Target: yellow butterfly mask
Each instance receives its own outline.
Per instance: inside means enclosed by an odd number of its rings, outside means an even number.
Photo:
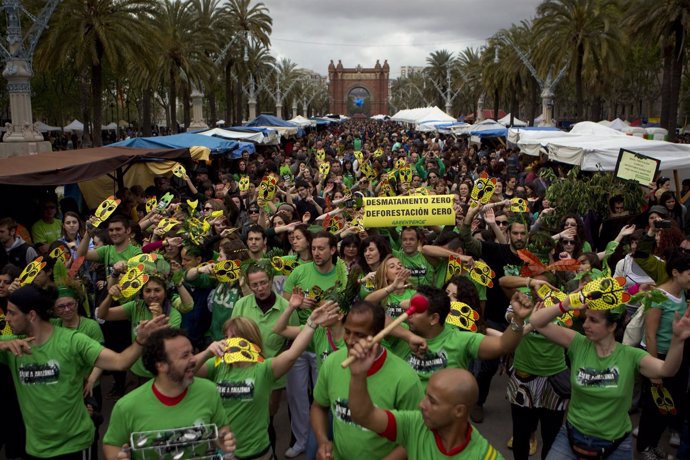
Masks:
[[[246,176],[241,176],[238,183],[239,189],[241,191],[246,191],[249,189],[250,181],[249,176],[244,175]]]
[[[241,273],[240,268],[241,260],[224,260],[218,262],[214,265],[213,272],[213,276],[220,282],[227,283],[234,282],[239,280]]]
[[[399,170],[399,174],[400,180],[401,182],[410,183],[412,179],[413,174],[412,173],[411,167],[408,165],[403,165]]]
[[[146,206],[146,210],[147,214],[151,212],[156,206],[157,204],[157,200],[156,196],[152,196],[147,198],[145,206]]]
[[[149,276],[144,271],[144,264],[140,264],[130,268],[120,280],[119,284],[121,292],[121,299],[125,299],[133,297],[149,280]]]
[[[516,197],[511,199],[510,211],[513,212],[518,213],[522,213],[527,212],[528,208],[528,204],[527,201],[521,198]]]
[[[239,362],[252,363],[264,362],[264,359],[261,355],[261,351],[260,347],[245,339],[238,337],[235,337],[225,340],[225,351],[223,357],[216,357],[214,363],[216,367],[223,363],[227,364],[231,364]]]
[[[107,199],[100,203],[94,214],[96,220],[93,225],[97,227],[111,216],[122,200],[117,199],[113,196],[109,196]]]
[[[472,266],[469,270],[469,277],[473,280],[477,282],[478,284],[492,288],[493,284],[492,278],[496,277],[495,276],[495,272],[484,262],[480,260],[476,260]]]
[[[273,176],[264,176],[261,182],[259,187],[258,196],[261,200],[266,201],[272,201],[275,195],[277,182]]]
[[[468,305],[465,303],[457,301],[451,303],[450,311],[446,319],[446,324],[450,324],[465,330],[472,332],[476,332],[477,330],[476,322],[479,318],[479,314]]]
[[[174,218],[162,218],[159,222],[157,226],[157,228],[161,228],[164,232],[168,232],[181,223],[180,221]]]
[[[176,163],[176,164],[173,169],[172,172],[175,176],[182,178],[186,173],[186,169],[180,163]]]
[[[320,174],[322,179],[326,179],[324,178],[329,174],[330,170],[330,164],[326,162],[324,162],[319,164],[319,172]]]
[[[625,290],[625,278],[620,277],[616,278],[609,277],[605,277],[588,282],[580,292],[569,294],[572,307],[578,307],[587,303],[588,308],[594,310],[607,310],[615,308],[629,301],[631,297]]]
[[[315,155],[317,162],[324,162],[325,160],[325,149],[318,149],[317,151],[316,149]]]
[[[274,256],[271,260],[271,264],[274,269],[281,274],[287,276],[292,272],[297,265],[297,261],[295,256]]]
[[[19,276],[18,278],[21,286],[27,285],[33,282],[42,269],[46,266],[46,262],[43,262],[43,257],[39,256],[26,266]]]
[[[476,180],[470,196],[473,201],[483,205],[489,202],[494,192],[495,186],[497,182],[495,178],[489,178],[487,172],[482,172],[479,178]],[[473,206],[477,206],[474,202]]]

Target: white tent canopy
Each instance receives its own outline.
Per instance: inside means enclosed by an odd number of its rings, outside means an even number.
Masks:
[[[507,115],[502,118],[498,120],[498,123],[502,125],[508,127],[506,126],[527,126],[527,123],[521,120],[516,117],[513,118],[513,122],[512,125],[511,124],[511,113],[508,113]]]
[[[648,140],[637,137],[631,136],[593,122],[582,122],[575,125],[570,133],[565,133],[557,137],[542,139],[538,142],[546,144],[550,159],[564,163],[580,166],[584,171],[613,171],[621,148],[661,160],[661,170],[679,169],[690,167],[690,145]]]
[[[35,123],[35,125],[39,132],[43,133],[47,132],[56,131],[60,131],[63,129],[60,127],[54,127],[40,121],[39,121]]]
[[[455,121],[457,120],[434,105],[433,107],[429,107],[401,110],[391,117],[391,120],[401,122],[419,124],[434,122],[442,122],[446,123]]]
[[[256,131],[238,131],[230,129],[216,128],[197,133],[206,136],[214,136],[226,139],[254,142],[258,144],[267,145],[279,145],[280,139],[278,132],[276,130],[265,128],[264,132]]]
[[[298,125],[301,127],[312,127],[316,126],[316,121],[312,120],[310,120],[300,115],[297,115],[297,116],[289,120],[289,121]]]
[[[114,122],[112,122],[106,125],[102,125],[101,129],[103,130],[110,131],[116,131],[118,128],[118,124]]]
[[[75,119],[69,124],[63,128],[66,131],[83,131],[84,127],[83,123]]]

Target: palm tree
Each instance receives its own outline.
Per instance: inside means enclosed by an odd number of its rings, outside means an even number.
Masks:
[[[475,114],[475,120],[477,116],[477,103],[484,91],[482,79],[483,72],[482,69],[482,55],[480,50],[468,47],[461,52],[458,57],[458,61],[459,71],[463,79],[465,99],[464,100],[464,105],[470,108]]]
[[[636,0],[628,8],[629,13],[626,18],[626,25],[630,27],[632,33],[642,33],[646,37],[658,42],[662,50],[663,56],[663,77],[661,93],[661,125],[669,131],[669,137],[674,138],[677,125],[677,116],[681,83],[685,61],[685,54],[687,50],[687,42],[690,35],[690,0],[667,0],[659,2],[647,2]]]
[[[599,69],[605,61],[610,59],[623,41],[618,21],[619,15],[619,4],[617,0],[546,0],[537,7],[537,17],[534,23],[534,29],[539,41],[536,50],[536,57],[541,63],[542,70],[547,70],[554,63],[570,61],[571,69],[575,79],[575,117],[581,119],[584,115],[583,107],[584,103],[583,80],[586,65],[593,65]]]
[[[185,95],[191,91],[191,86],[201,87],[201,82],[210,78],[212,63],[206,52],[216,46],[212,36],[199,22],[193,12],[191,3],[178,0],[165,0],[152,19],[152,27],[156,32],[149,40],[152,49],[156,51],[157,58],[155,68],[159,70],[154,77],[155,81],[160,79],[167,82],[170,119],[171,124],[169,128],[173,130],[177,129],[177,95],[180,87]]]
[[[241,66],[244,61],[241,57],[244,49],[249,47],[252,41],[260,44],[266,47],[270,47],[270,34],[272,30],[272,19],[269,15],[268,9],[261,1],[252,6],[251,0],[230,0],[224,9],[223,20],[223,27],[227,32],[226,37],[232,37],[227,40],[240,40],[227,54],[223,62],[225,72],[226,120],[230,120],[233,113],[233,99],[236,99],[235,104],[234,119],[240,121],[242,117],[242,106],[241,83],[238,78],[234,93],[237,97],[233,98],[233,91],[232,78],[233,68]]]
[[[448,88],[447,77],[447,73],[453,70],[455,60],[452,52],[444,49],[442,50],[434,51],[426,58],[427,64],[425,72],[432,84],[438,90],[435,98],[439,107],[444,107],[445,103],[444,97]]]
[[[149,0],[64,0],[52,16],[50,23],[39,44],[35,58],[36,67],[46,71],[61,65],[74,65],[89,76],[91,88],[90,100],[93,124],[93,145],[98,146],[102,144],[101,134],[102,114],[103,71],[105,66],[115,69],[124,68],[127,61],[135,56],[141,55],[142,43],[146,42],[146,23],[139,19],[153,12],[153,2]],[[88,120],[84,120],[85,124],[85,135],[88,136]]]

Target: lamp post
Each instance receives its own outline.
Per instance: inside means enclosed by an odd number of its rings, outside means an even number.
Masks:
[[[567,62],[560,70],[555,79],[552,78],[550,69],[545,79],[540,78],[536,70],[530,61],[528,56],[507,36],[502,34],[496,36],[498,40],[512,47],[520,59],[527,68],[533,77],[537,82],[541,90],[542,108],[542,120],[538,125],[544,127],[550,127],[554,126],[553,121],[553,110],[555,98],[555,89],[557,84],[563,77],[568,66]],[[498,51],[496,48],[494,62],[498,62]]]
[[[4,9],[6,16],[6,43],[0,44],[0,57],[5,64],[2,74],[7,81],[7,88],[9,95],[11,123],[6,124],[6,132],[0,145],[0,156],[6,156],[32,154],[52,150],[50,143],[44,141],[43,135],[39,132],[33,123],[32,113],[30,80],[33,75],[32,62],[34,51],[39,39],[59,1],[60,0],[48,0],[37,17],[30,14],[24,7],[19,0],[3,0],[0,9]],[[20,14],[25,14],[33,24],[25,36],[22,32]]]
[[[243,61],[245,64],[249,62],[248,49],[248,43],[249,35],[248,31],[244,30],[232,37],[213,62],[216,66],[223,62],[229,50],[239,38],[243,38]],[[250,71],[250,95],[248,99],[249,109],[249,119],[255,118],[256,114],[256,98],[254,94],[253,79]],[[204,95],[197,91],[198,95],[196,101],[198,108],[200,114],[201,112],[201,102]],[[193,112],[194,114],[194,106],[195,100],[194,89],[192,93]],[[252,109],[254,114],[252,117]]]

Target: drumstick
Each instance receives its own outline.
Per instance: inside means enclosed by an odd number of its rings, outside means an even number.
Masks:
[[[404,321],[411,315],[415,313],[423,313],[429,308],[429,302],[427,298],[420,294],[415,294],[410,301],[410,307],[401,315],[386,326],[386,327],[373,337],[371,344],[378,343],[394,329]],[[353,356],[348,356],[341,364],[341,368],[347,368],[356,358]]]

